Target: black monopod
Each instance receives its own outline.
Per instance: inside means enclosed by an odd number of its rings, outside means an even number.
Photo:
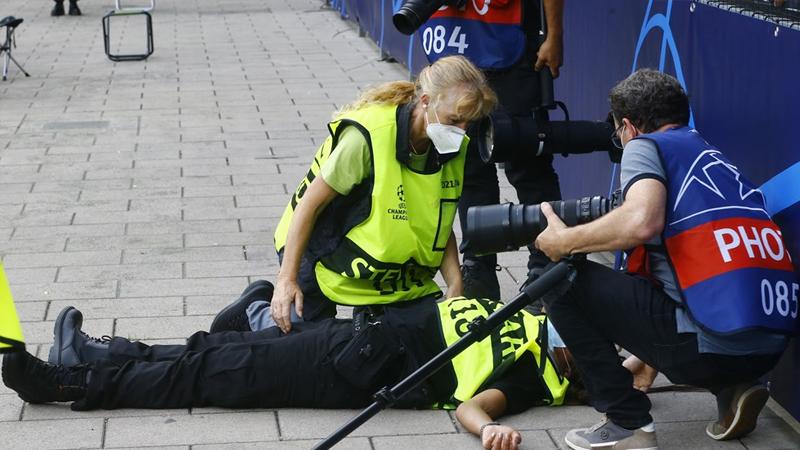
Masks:
[[[579,256],[573,256],[559,262],[527,286],[505,306],[485,318],[479,317],[469,324],[467,333],[425,364],[392,387],[383,387],[373,397],[375,401],[352,419],[315,446],[314,450],[326,450],[332,447],[383,409],[390,406],[435,373],[469,346],[484,339],[497,327],[537,299],[543,296],[569,277],[575,271],[574,262]]]

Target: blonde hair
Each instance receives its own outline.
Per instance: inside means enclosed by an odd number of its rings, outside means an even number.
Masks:
[[[461,56],[447,56],[422,69],[415,83],[404,81],[397,81],[385,83],[365,91],[353,102],[344,106],[334,114],[334,119],[347,112],[360,109],[373,104],[396,105],[409,103],[418,99],[423,93],[427,93],[434,103],[453,88],[461,88],[458,98],[454,102],[457,114],[466,121],[474,121],[487,116],[497,105],[497,97],[489,86],[483,73],[465,58]]]

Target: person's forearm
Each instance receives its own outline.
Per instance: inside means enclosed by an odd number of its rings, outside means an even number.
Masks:
[[[628,249],[644,244],[658,234],[662,230],[653,227],[652,221],[648,221],[644,211],[623,205],[617,209],[594,221],[584,224],[564,229],[560,231],[562,242],[569,246],[568,250],[569,254]]]
[[[297,204],[288,230],[281,267],[278,277],[292,281],[296,280],[302,258],[319,215],[338,194],[319,175],[308,187],[302,201]]]
[[[280,278],[284,278],[288,280],[296,280],[302,257],[307,247],[308,243],[319,213],[311,208],[307,208],[301,201],[296,208],[287,233],[287,237],[283,252],[282,262],[278,276]]]
[[[563,32],[563,18],[564,0],[544,0],[544,5],[547,28],[547,39],[556,39],[560,41],[562,40]]]
[[[456,295],[461,295],[462,281],[455,234],[451,231],[443,256],[442,262],[440,266],[440,271],[449,291],[458,291]]]
[[[457,419],[466,430],[480,437],[480,429],[482,425],[492,422],[494,419],[475,402],[469,400],[459,405],[459,406],[456,412]]]

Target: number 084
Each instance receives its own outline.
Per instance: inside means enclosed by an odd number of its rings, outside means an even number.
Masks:
[[[429,27],[424,30],[422,38],[423,48],[426,54],[430,55],[432,53],[440,54],[445,50],[445,46],[455,48],[459,54],[464,54],[465,50],[470,46],[467,43],[466,33],[461,33],[461,26],[455,26],[452,31],[448,39],[446,40],[447,29],[443,25],[438,25],[434,27]]]

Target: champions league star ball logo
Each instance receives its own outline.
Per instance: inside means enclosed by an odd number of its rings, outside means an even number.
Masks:
[[[670,226],[694,217],[716,211],[740,209],[761,212],[768,218],[763,194],[748,181],[742,178],[738,168],[729,162],[718,150],[709,149],[700,153],[690,167],[681,183],[672,211],[674,213],[680,208],[681,216],[673,216]]]
[[[401,184],[399,185],[398,186],[396,192],[398,198],[401,202],[405,202],[404,197],[403,185]]]

